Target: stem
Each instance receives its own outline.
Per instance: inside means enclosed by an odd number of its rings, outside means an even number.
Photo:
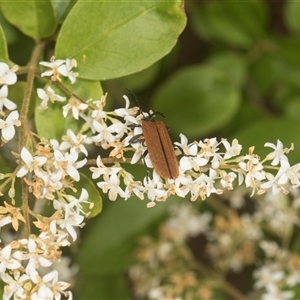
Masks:
[[[216,271],[208,269],[207,267],[200,262],[195,260],[193,255],[190,250],[186,247],[179,247],[179,249],[184,256],[190,263],[191,265],[196,267],[200,272],[206,276],[208,276],[217,282],[220,287],[228,294],[233,298],[231,299],[242,300],[246,300],[247,298],[237,289],[227,281],[225,280],[223,276],[217,273]]]
[[[40,55],[43,50],[45,46],[45,42],[39,42],[35,47],[28,65],[28,69],[27,82],[26,86],[23,100],[23,104],[21,110],[20,120],[22,125],[20,128],[19,133],[19,153],[24,146],[26,141],[26,128],[27,118],[30,102],[33,86],[35,74],[36,66],[39,60]]]
[[[25,146],[27,138],[27,123],[28,113],[33,87],[36,68],[41,54],[45,46],[45,42],[43,41],[37,44],[34,49],[31,56],[28,66],[28,71],[27,80],[20,116],[21,126],[19,130],[19,143],[18,147],[20,154],[22,148]],[[28,237],[30,234],[30,224],[29,207],[28,190],[28,186],[23,178],[21,183],[22,193],[22,207],[23,215],[25,220],[25,224],[21,234],[22,237]]]

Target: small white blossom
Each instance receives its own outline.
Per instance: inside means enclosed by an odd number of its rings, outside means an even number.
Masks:
[[[42,166],[47,162],[47,158],[44,156],[37,156],[33,157],[29,151],[24,147],[23,147],[21,151],[20,155],[25,165],[21,167],[21,169],[17,172],[16,176],[19,177],[23,177],[30,172],[34,171],[34,172],[38,177],[42,177],[41,166]]]
[[[32,294],[31,298],[32,300],[51,299],[60,300],[61,298],[61,293],[62,293],[66,296],[68,296],[68,300],[72,300],[72,295],[70,291],[66,292],[64,291],[71,285],[67,283],[62,281],[58,281],[58,271],[54,270],[52,271],[41,278],[37,275],[33,281],[37,285],[38,289]]]
[[[105,149],[107,149],[109,143],[110,143],[114,142],[116,138],[115,137],[112,133],[116,132],[113,126],[107,126],[105,123],[103,124],[98,123],[100,122],[94,121],[93,124],[96,131],[100,133],[92,137],[92,140],[96,143],[101,143],[101,146]]]
[[[4,107],[8,109],[9,110],[13,110],[17,108],[17,105],[13,102],[7,98],[8,94],[8,89],[7,85],[3,85],[0,89],[0,109],[2,112]]]
[[[20,267],[21,265],[21,264],[18,260],[14,259],[12,253],[11,254],[12,249],[10,245],[6,245],[1,251],[0,256],[0,274],[4,273],[6,270],[7,269],[14,270]]]
[[[4,292],[2,296],[3,300],[7,300],[11,299],[12,296],[14,296],[14,299],[26,299],[27,297],[24,287],[24,282],[29,281],[30,277],[26,274],[22,274],[22,276],[20,272],[14,272],[13,275],[15,277],[13,277],[6,273],[1,273],[1,279],[7,284],[4,288]]]
[[[40,266],[47,267],[51,266],[52,262],[48,259],[43,256],[40,252],[40,248],[39,250],[37,244],[32,238],[29,238],[27,241],[28,252],[25,256],[28,261],[26,268],[26,272],[27,274],[31,274],[33,272]]]
[[[46,90],[39,88],[37,90],[38,97],[42,100],[41,106],[39,106],[43,109],[47,109],[49,107],[47,106],[49,99],[51,103],[54,103],[55,101],[62,102],[66,100],[66,97],[61,96],[57,94],[55,94],[55,92],[49,85]]]
[[[64,173],[65,172],[76,181],[79,181],[80,177],[80,175],[77,169],[78,169],[82,167],[86,164],[87,160],[85,159],[82,160],[77,162],[78,156],[78,152],[74,151],[73,151],[69,153],[62,153],[58,150],[54,150],[55,164],[57,168],[57,169],[61,169]]]
[[[70,203],[69,205],[73,210],[74,208],[77,214],[81,213],[84,214],[83,208],[82,205],[83,203],[90,204],[92,204],[88,201],[89,195],[86,189],[83,188],[80,196],[79,199],[75,198],[76,197],[70,196],[69,195],[68,200]]]
[[[14,126],[18,126],[17,127],[21,126],[21,122],[19,120],[19,114],[16,110],[11,112],[10,113],[6,119],[7,120],[0,119],[0,129],[2,129],[2,139],[5,139],[3,140],[8,141],[12,139],[15,135],[15,130]]]
[[[125,94],[123,97],[125,100],[125,108],[123,108],[115,109],[115,113],[119,116],[123,118],[124,118],[126,124],[128,122],[135,124],[137,124],[137,120],[135,116],[134,116],[136,113],[138,109],[136,108],[131,108],[130,110],[130,102],[127,96]]]
[[[77,135],[70,129],[67,130],[67,135],[63,137],[63,142],[58,146],[59,150],[64,151],[70,149],[75,151],[79,153],[81,152],[85,154],[87,157],[88,153],[87,150],[84,145],[85,144],[91,144],[93,140],[85,135],[79,134]]]
[[[61,219],[57,221],[58,224],[60,228],[65,229],[69,233],[73,240],[74,242],[77,238],[77,233],[74,227],[81,227],[85,224],[81,223],[84,221],[84,216],[80,215],[79,212],[75,212],[73,209],[73,205],[71,203],[67,204],[62,203],[57,200],[54,200],[53,205],[56,210],[59,210],[64,211],[64,219]]]
[[[78,73],[73,73],[72,68],[77,66],[77,63],[75,59],[71,59],[61,60],[63,59],[56,60],[53,56],[50,61],[51,62],[40,62],[40,66],[41,65],[51,68],[51,70],[46,71],[41,74],[42,77],[46,77],[51,76],[51,78],[54,82],[56,80],[61,81],[60,76],[61,75],[62,75],[69,78],[72,84],[76,81],[76,77],[78,76]]]
[[[279,140],[277,140],[277,145],[276,145],[272,143],[265,143],[264,147],[269,147],[274,149],[274,151],[268,154],[266,158],[266,160],[272,160],[271,165],[275,166],[276,165],[277,165],[283,161],[287,161],[288,159],[284,153],[286,153],[287,150],[283,148],[283,145],[281,141]]]
[[[226,150],[226,152],[224,156],[224,159],[228,159],[235,156],[239,155],[242,148],[243,147],[239,144],[237,139],[233,139],[231,146],[230,143],[226,140],[222,140],[222,142]]]
[[[276,286],[284,277],[284,273],[280,266],[278,264],[274,263],[274,264],[263,265],[263,266],[254,271],[253,276],[254,274],[255,282],[254,287],[257,289],[264,288],[268,291],[269,290],[273,290]]]
[[[149,177],[145,177],[143,181],[144,183],[144,187],[145,187],[144,191],[147,195],[148,199],[153,201],[154,200],[157,198],[162,198],[165,196],[166,192],[167,191],[163,190],[159,184],[159,177],[156,172],[153,172],[153,177],[152,181]]]
[[[98,182],[97,185],[102,189],[104,193],[107,193],[108,191],[108,196],[110,200],[114,201],[117,199],[118,195],[123,198],[127,198],[129,195],[126,194],[120,187],[120,181],[117,175],[116,174],[112,174],[109,178],[109,180],[104,182]]]
[[[88,108],[88,104],[80,102],[76,99],[75,98],[71,98],[69,101],[69,103],[67,105],[63,106],[63,116],[66,118],[68,114],[68,111],[71,110],[72,112],[73,117],[77,120],[79,119],[79,115],[80,113]]]
[[[14,66],[14,67],[10,69],[8,65],[6,63],[2,62],[0,62],[0,84],[4,84],[9,85],[15,84],[17,80],[17,77],[15,73],[17,70],[18,69],[17,66]]]

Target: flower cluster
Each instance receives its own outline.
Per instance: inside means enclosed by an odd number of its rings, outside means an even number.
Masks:
[[[163,179],[154,169],[152,178],[147,174],[142,181],[134,181],[133,177],[120,167],[119,163],[126,159],[123,154],[133,150],[131,161],[132,165],[142,159],[148,168],[153,168],[149,155],[145,155],[147,148],[145,141],[131,143],[134,137],[141,135],[141,118],[148,114],[136,115],[136,110],[129,108],[129,99],[124,95],[126,103],[125,109],[115,110],[115,114],[124,118],[120,121],[116,118],[111,119],[111,125],[99,124],[108,114],[92,112],[91,116],[97,116],[90,122],[99,133],[92,138],[105,149],[109,147],[115,147],[110,156],[120,159],[112,166],[106,167],[99,155],[96,168],[92,166],[93,178],[102,178],[97,185],[105,192],[113,190],[118,186],[117,192],[110,193],[109,198],[114,201],[117,195],[126,199],[134,194],[143,200],[145,193],[149,200],[148,207],[153,207],[156,201],[164,201],[171,195],[182,197],[190,195],[190,199],[195,202],[199,197],[203,200],[213,194],[221,194],[227,190],[233,190],[234,186],[243,184],[252,189],[252,195],[264,193],[271,188],[274,196],[282,192],[287,193],[285,186],[290,184],[295,188],[299,186],[300,173],[298,164],[290,166],[286,154],[294,148],[284,148],[280,140],[276,145],[267,142],[265,146],[274,149],[264,159],[260,159],[258,155],[254,153],[254,147],[250,148],[248,154],[240,155],[242,147],[235,138],[231,144],[223,138],[220,142],[215,138],[189,143],[186,136],[180,134],[181,141],[175,143],[176,151],[179,162],[179,176],[174,179]],[[122,182],[124,188],[119,187]]]
[[[14,138],[15,134],[15,130],[14,126],[20,127],[21,123],[19,120],[19,114],[17,110],[17,106],[12,100],[8,99],[8,95],[9,91],[8,86],[17,83],[17,77],[15,72],[18,70],[17,66],[10,68],[6,63],[0,62],[0,126],[2,137],[2,142],[6,143]],[[3,109],[6,109],[11,112],[7,112]]]
[[[54,139],[48,140],[42,137],[40,141],[35,144],[35,151],[24,145],[17,154],[19,165],[13,174],[1,174],[1,179],[6,179],[2,186],[2,190],[11,182],[11,186],[8,193],[13,205],[4,202],[4,206],[0,206],[0,226],[2,230],[10,224],[14,230],[18,232],[20,227],[20,221],[25,228],[35,227],[39,234],[29,234],[26,238],[18,239],[10,235],[4,235],[2,242],[5,246],[0,249],[0,271],[1,280],[6,284],[4,288],[3,299],[54,299],[60,299],[62,295],[72,300],[72,293],[68,290],[70,284],[59,279],[60,275],[54,266],[59,260],[63,259],[61,249],[71,245],[70,238],[74,242],[77,238],[77,228],[84,225],[84,218],[88,215],[91,205],[86,188],[81,190],[81,195],[75,196],[74,182],[78,182],[80,178],[79,168],[83,167],[87,162],[87,158],[79,158],[80,155],[89,155],[84,145],[93,142],[84,134],[76,134],[69,129],[61,142]],[[6,63],[0,63],[0,104],[1,111],[0,126],[3,143],[11,140],[15,135],[15,126],[21,126],[16,104],[8,99],[8,85],[12,85],[17,82],[16,67],[10,68]],[[29,211],[29,207],[21,208],[16,207],[14,198],[16,194],[14,185],[16,178],[21,178],[35,198],[37,202],[33,211]],[[71,70],[74,63],[71,59],[57,63],[53,62],[53,69],[52,77],[59,80],[58,74],[68,77],[74,83],[75,74]],[[48,86],[47,93],[43,93],[42,89],[37,90],[38,95],[44,98],[43,106],[47,106],[47,101],[63,101],[61,97],[53,97],[52,89]],[[42,205],[46,204],[45,200],[51,200],[53,211],[51,216],[44,216]],[[30,225],[28,212],[37,219]],[[50,72],[46,72],[41,76],[51,76]],[[23,200],[28,202],[28,194]],[[38,215],[39,209],[42,215]],[[12,111],[7,113],[7,109]]]
[[[293,147],[289,149],[284,147],[279,139],[276,145],[267,142],[265,146],[273,149],[263,160],[254,151],[254,147],[250,148],[248,154],[241,155],[242,147],[235,138],[231,144],[225,139],[219,141],[215,138],[189,143],[186,135],[180,134],[180,141],[173,144],[179,161],[179,174],[177,178],[165,179],[160,177],[154,168],[152,179],[147,172],[143,180],[135,181],[133,175],[128,173],[120,164],[129,160],[133,164],[143,161],[148,168],[153,168],[147,149],[145,141],[134,137],[142,135],[141,123],[145,117],[153,114],[139,111],[137,107],[131,108],[129,99],[124,95],[125,107],[116,109],[110,112],[105,111],[106,95],[99,100],[82,102],[81,98],[75,99],[73,94],[67,105],[62,108],[64,118],[70,110],[74,119],[83,119],[86,124],[85,130],[89,130],[93,134],[90,138],[90,143],[94,143],[104,149],[112,149],[109,156],[115,160],[109,160],[110,166],[106,166],[105,161],[98,155],[97,162],[97,167],[91,167],[92,177],[98,180],[97,185],[108,195],[110,200],[114,200],[118,197],[127,199],[133,195],[138,196],[142,200],[146,194],[150,202],[147,207],[153,207],[156,201],[164,201],[171,195],[176,195],[180,197],[185,197],[189,195],[192,202],[200,198],[204,200],[212,194],[221,194],[227,190],[233,190],[235,185],[244,185],[252,189],[252,194],[262,194],[271,188],[273,195],[287,192],[286,185],[291,185],[296,189],[299,185],[300,172],[298,164],[291,166],[286,155]],[[60,75],[68,76],[73,84],[71,67],[77,64],[70,60],[56,60],[52,59],[51,63],[40,63],[52,69],[45,72],[41,76],[52,76],[52,80],[60,80]],[[46,92],[38,90],[38,94],[43,94],[42,101],[42,107],[47,108],[47,100],[56,101],[64,101],[63,97],[54,93],[53,89],[48,88]],[[129,157],[124,154],[132,152]]]
[[[241,155],[242,147],[235,138],[231,143],[225,139],[218,141],[215,137],[190,143],[185,135],[180,134],[180,142],[174,143],[174,152],[178,161],[179,176],[175,178],[162,178],[153,166],[147,150],[147,144],[143,137],[142,124],[146,117],[153,117],[153,112],[146,113],[135,107],[131,107],[128,96],[124,96],[125,106],[111,111],[105,110],[107,94],[98,99],[83,99],[77,96],[63,84],[62,76],[68,78],[74,85],[78,74],[72,70],[78,63],[73,59],[53,59],[49,62],[39,62],[42,66],[50,68],[40,75],[44,78],[50,77],[50,81],[44,87],[40,86],[36,89],[37,96],[41,101],[40,108],[44,110],[53,104],[61,108],[61,123],[73,125],[61,128],[66,134],[58,139],[48,139],[30,130],[28,115],[30,96],[25,98],[19,112],[16,104],[8,98],[9,86],[17,82],[16,67],[10,68],[6,63],[0,63],[0,126],[3,146],[15,137],[15,126],[20,127],[18,147],[12,153],[12,158],[17,160],[17,167],[12,173],[0,174],[1,185],[0,194],[11,199],[0,206],[0,228],[4,230],[10,226],[18,232],[21,226],[25,234],[19,239],[12,237],[2,241],[4,246],[0,250],[0,260],[1,278],[5,283],[3,298],[29,299],[60,299],[62,295],[71,299],[73,294],[68,290],[69,284],[59,279],[60,275],[54,267],[61,258],[61,249],[70,245],[78,239],[78,229],[84,225],[84,220],[92,211],[96,196],[87,194],[88,187],[79,185],[84,176],[78,171],[85,166],[90,166],[91,178],[95,180],[97,187],[113,201],[119,198],[127,199],[135,195],[140,199],[149,198],[148,208],[155,206],[157,201],[166,201],[169,196],[176,195],[183,198],[188,197],[193,201],[223,194],[227,191],[231,191],[233,196],[237,186],[244,185],[252,191],[251,195],[284,195],[299,187],[300,172],[298,164],[291,166],[286,155],[293,147],[285,148],[278,139],[277,144],[266,143],[265,146],[273,150],[264,158],[260,158],[254,151],[254,146],[246,153]],[[208,247],[211,258],[220,262],[218,269],[240,270],[244,265],[253,265],[254,244],[258,242],[262,234],[255,222],[247,215],[239,219],[233,214],[226,218],[215,218],[215,225],[210,213],[204,213],[200,216],[190,213],[190,208],[183,207],[165,224],[164,233],[171,241],[163,242],[157,251],[162,259],[174,251],[172,243],[183,246],[187,238],[203,234],[211,242]],[[272,218],[272,214],[278,214],[278,218],[283,222],[292,220],[292,224],[300,224],[297,215],[291,211],[288,216],[273,203],[272,210],[263,207],[263,201],[261,208],[255,215],[256,222],[269,219],[268,226],[275,231],[278,224]],[[185,268],[185,279],[178,273],[170,280],[179,283],[184,279],[185,285],[194,288],[197,281],[195,273]],[[125,168],[127,163],[136,164],[145,164],[148,172],[139,180]],[[16,184],[20,180],[22,189],[22,207],[16,207]],[[225,259],[228,252],[232,252],[237,243],[243,243],[243,249],[231,260]],[[95,159],[90,159],[90,149],[100,147],[108,157],[101,154]],[[237,196],[230,201],[236,207],[241,206],[243,202]],[[207,289],[203,285],[197,292],[203,299]],[[50,203],[53,211],[45,213],[44,206]],[[29,206],[29,197],[35,200],[34,206]],[[88,178],[86,182],[94,187],[94,182]],[[176,295],[171,293],[162,294],[170,298]],[[32,234],[30,229],[38,230],[40,234]],[[255,278],[260,281],[261,276],[258,270]],[[29,69],[35,76],[38,70]],[[159,293],[152,289],[153,294],[150,298]],[[67,101],[66,105],[55,103]],[[247,251],[248,260],[243,260]],[[237,238],[230,240],[231,234]],[[176,250],[172,255],[177,257]],[[274,291],[273,287],[266,292]],[[210,228],[214,223],[214,231]],[[154,253],[148,253],[149,257]]]
[[[252,214],[246,213],[239,214],[233,207],[222,205],[212,205],[212,212],[198,212],[196,207],[184,202],[183,204],[171,206],[170,214],[166,221],[161,225],[157,239],[147,236],[141,237],[138,245],[134,252],[135,263],[129,268],[129,274],[135,296],[139,299],[176,299],[208,299],[223,298],[220,292],[229,293],[232,299],[295,299],[296,294],[293,289],[300,284],[300,256],[290,251],[287,244],[292,234],[291,225],[286,223],[285,234],[272,232],[272,220],[262,218],[263,210],[259,205]],[[241,283],[236,275],[234,282],[225,281],[229,274],[242,274],[250,265],[252,272],[252,279],[248,283],[248,291],[244,294],[238,290]],[[281,214],[288,218],[292,211],[299,210],[299,195],[294,195],[291,208],[281,209]],[[290,199],[285,195],[273,197],[272,201],[282,204]],[[270,193],[261,196],[259,202],[265,205],[270,202]],[[275,234],[279,243],[269,240],[270,234]],[[201,243],[201,248],[195,248],[196,242],[189,242],[194,239]],[[218,195],[216,200],[213,195],[213,201],[208,203],[221,200]],[[293,222],[299,226],[299,217]],[[246,194],[240,193],[240,197],[244,198]],[[284,247],[279,245],[285,241]]]

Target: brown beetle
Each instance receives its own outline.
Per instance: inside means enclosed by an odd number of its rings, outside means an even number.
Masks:
[[[155,170],[162,178],[167,179],[171,178],[175,179],[179,176],[179,172],[178,163],[175,153],[173,145],[169,135],[168,130],[164,122],[154,119],[155,115],[159,114],[164,117],[164,115],[158,112],[155,112],[143,117],[142,122],[142,129],[148,152],[153,166]],[[140,112],[143,114],[139,103],[135,94],[131,90],[126,89],[134,95],[137,103],[140,108]]]

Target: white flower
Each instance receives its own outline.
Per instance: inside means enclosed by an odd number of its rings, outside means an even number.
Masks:
[[[17,82],[17,77],[15,73],[17,70],[17,66],[14,66],[14,67],[10,69],[8,65],[6,63],[2,62],[0,62],[0,84],[4,84],[11,85]]]
[[[213,193],[215,193],[220,194],[221,192],[214,187],[215,179],[217,178],[217,174],[215,170],[211,169],[209,169],[209,176],[203,173],[197,178],[194,180],[193,185],[191,189],[191,193],[192,197],[191,200],[194,201],[196,200],[199,195],[203,201],[206,197],[208,197]]]
[[[237,139],[235,139],[232,141],[232,145],[231,146],[227,140],[222,140],[222,142],[226,150],[226,152],[224,156],[224,159],[228,159],[235,156],[239,155],[242,148],[243,147],[239,144]]]
[[[244,158],[249,160],[246,162],[240,162],[239,164],[240,168],[247,172],[245,179],[246,187],[250,187],[255,188],[257,187],[257,181],[261,181],[265,179],[265,175],[263,171],[263,166],[256,157],[253,157],[252,155],[248,155]]]
[[[136,108],[129,108],[130,106],[130,102],[127,96],[125,95],[123,95],[123,97],[125,100],[125,108],[123,108],[115,109],[115,113],[119,116],[123,118],[127,122],[125,123],[129,122],[134,124],[138,124],[138,122],[135,116],[134,115],[136,114],[137,110]]]
[[[294,299],[295,293],[294,291],[282,291],[280,287],[273,285],[264,293],[262,295],[261,299],[264,300],[287,300]]]
[[[116,132],[115,131],[114,127],[110,126],[106,127],[108,126],[104,123],[103,125],[98,122],[99,121],[94,121],[93,124],[96,131],[100,133],[92,137],[92,140],[97,143],[100,142],[102,147],[105,149],[107,148],[109,143],[111,143],[115,141],[115,137],[112,133]]]
[[[74,73],[72,70],[73,67],[77,67],[77,61],[74,59],[66,59],[65,64],[60,65],[60,66],[58,69],[59,73],[64,76],[70,78],[68,79],[72,82],[70,83],[73,84],[76,82],[76,78],[78,75],[78,73]]]
[[[39,250],[36,243],[32,238],[29,238],[28,241],[27,245],[28,249],[28,254],[26,255],[25,253],[26,258],[29,259],[29,260],[26,267],[26,273],[29,274],[34,271],[40,266],[47,267],[51,266],[52,262],[44,257],[43,256],[40,252],[40,248]]]
[[[27,297],[24,288],[24,283],[30,279],[30,277],[26,274],[22,274],[20,277],[20,272],[13,272],[14,278],[9,275],[6,273],[1,273],[1,278],[4,282],[8,284],[4,287],[3,300],[9,300],[14,294],[14,299],[26,299]]]
[[[61,60],[62,59],[56,60],[53,56],[50,61],[51,62],[40,62],[41,65],[51,68],[51,70],[46,71],[41,74],[42,77],[49,76],[51,76],[51,79],[55,81],[56,80],[61,81],[60,76],[61,75],[62,75],[69,78],[72,84],[76,81],[76,76],[78,76],[78,74],[71,71],[73,67],[77,67],[77,63],[75,59],[71,59]]]
[[[66,119],[67,114],[68,116],[68,111],[71,109],[73,117],[77,120],[79,119],[79,116],[80,112],[85,110],[88,108],[88,104],[80,102],[76,99],[75,98],[71,98],[69,101],[69,103],[67,105],[63,106],[63,115]]]
[[[282,160],[280,169],[279,169],[277,174],[275,176],[270,173],[266,174],[268,181],[261,184],[261,189],[268,190],[266,189],[272,188],[272,192],[273,196],[277,195],[281,192],[286,192],[286,190],[284,186],[288,181],[288,177],[286,173],[290,168],[288,161]]]
[[[71,203],[67,204],[61,202],[57,200],[54,200],[53,203],[54,208],[59,211],[65,211],[64,215],[64,219],[57,220],[57,224],[63,229],[67,229],[66,230],[71,236],[74,242],[77,238],[77,234],[74,228],[75,227],[82,227],[84,224],[81,223],[84,221],[84,216],[80,215],[80,213],[73,210],[73,206]]]
[[[152,201],[153,201],[157,198],[162,198],[166,195],[166,191],[162,189],[160,183],[159,179],[160,179],[159,175],[154,171],[153,173],[153,177],[152,181],[148,176],[145,177],[143,181],[144,185],[144,193],[147,194],[148,199]]]
[[[267,265],[265,265],[254,271],[253,276],[254,274],[255,281],[254,288],[258,289],[263,288],[264,288],[268,291],[269,290],[273,290],[275,285],[276,288],[277,283],[281,281],[284,277],[285,276],[283,271],[279,265],[275,263]]]
[[[7,98],[8,94],[8,89],[7,85],[3,85],[1,89],[0,90],[0,110],[3,111],[3,107],[7,108],[9,110],[13,110],[17,108],[17,105],[13,102]]]
[[[73,150],[79,153],[81,152],[85,154],[87,157],[88,153],[87,150],[84,146],[83,144],[85,143],[87,144],[91,144],[93,140],[85,135],[79,134],[76,136],[74,132],[70,129],[68,129],[67,132],[67,136],[64,136],[63,139],[64,140],[59,146],[59,150],[63,151],[71,148]]]
[[[231,172],[227,173],[226,171],[222,170],[221,169],[220,174],[221,179],[220,181],[221,185],[228,190],[232,190],[233,189],[233,185],[232,184],[236,178],[238,176],[235,173]]]
[[[120,181],[117,175],[118,174],[112,174],[109,178],[109,180],[105,182],[98,182],[97,185],[102,189],[104,193],[107,193],[108,191],[108,196],[110,200],[114,201],[117,199],[118,195],[123,198],[127,198],[129,195],[126,194],[120,187]]]
[[[51,299],[60,300],[61,298],[61,293],[65,294],[65,296],[69,296],[67,300],[72,300],[72,295],[70,291],[66,292],[64,291],[71,285],[67,283],[62,281],[58,281],[58,273],[55,269],[49,273],[45,275],[42,279],[37,275],[33,280],[36,285],[37,285],[38,289],[32,294],[31,299],[41,300],[42,299]]]
[[[79,199],[76,198],[72,196],[71,195],[68,199],[70,203],[69,205],[72,209],[75,208],[77,214],[78,213],[84,213],[83,208],[82,210],[82,205],[83,203],[90,204],[92,204],[88,201],[89,195],[86,189],[83,188],[80,196]]]
[[[274,151],[268,154],[266,158],[268,160],[272,160],[271,165],[275,166],[276,165],[283,161],[288,161],[288,159],[284,154],[287,150],[283,148],[283,145],[281,141],[279,140],[277,140],[277,144],[275,147],[275,144],[271,143],[265,143],[264,147],[269,147],[274,149]]]
[[[123,168],[115,167],[110,168],[105,166],[102,161],[100,156],[99,154],[96,160],[97,168],[95,167],[91,167],[90,169],[92,173],[92,178],[95,179],[99,178],[100,176],[104,176],[104,179],[108,181],[109,175],[116,173],[117,173]]]
[[[55,162],[57,169],[61,169],[64,173],[65,172],[76,181],[79,181],[80,177],[79,173],[77,169],[83,167],[87,161],[86,159],[76,162],[78,158],[78,152],[74,151],[71,151],[71,153],[67,153],[63,154],[58,150],[54,150],[54,155],[56,162]]]
[[[182,134],[180,134],[181,141],[180,143],[176,142],[175,144],[181,148],[182,149],[185,156],[182,157],[179,164],[181,169],[185,171],[193,169],[198,172],[200,169],[199,167],[206,165],[208,163],[208,159],[198,156],[197,157],[198,147],[195,143],[188,144],[188,141],[186,137]]]
[[[38,177],[42,178],[43,176],[42,171],[41,173],[40,167],[44,165],[47,162],[47,158],[44,156],[37,156],[33,157],[29,151],[24,147],[23,147],[20,155],[25,165],[21,167],[21,168],[17,173],[16,177],[23,177],[29,172],[35,171],[34,172]]]
[[[15,130],[14,126],[20,127],[21,123],[18,118],[19,118],[19,114],[16,110],[11,112],[10,113],[6,119],[7,120],[0,119],[0,129],[2,129],[2,139],[5,139],[3,140],[8,141],[12,139],[15,135]]]
[[[46,109],[49,100],[53,103],[56,101],[61,102],[65,101],[67,97],[63,97],[57,94],[55,94],[55,92],[49,85],[46,90],[39,88],[37,90],[38,97],[42,100],[41,107],[42,109]]]
[[[0,274],[4,273],[6,270],[7,269],[14,270],[20,267],[21,265],[21,263],[15,259],[13,257],[12,259],[11,250],[12,250],[10,245],[6,245],[1,251],[0,258]]]

